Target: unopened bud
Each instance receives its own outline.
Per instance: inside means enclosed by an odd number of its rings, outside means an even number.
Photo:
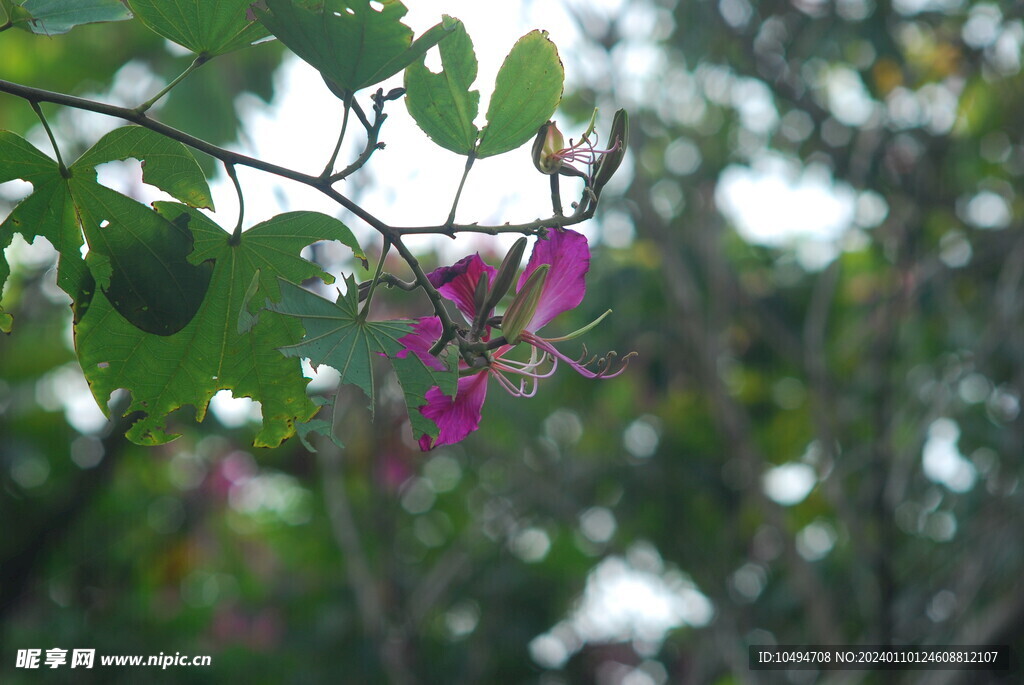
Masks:
[[[508,291],[512,284],[518,271],[527,243],[527,237],[521,237],[515,242],[506,255],[498,270],[490,296],[487,300],[483,311],[489,312],[498,304]]]
[[[542,174],[551,175],[557,173],[562,162],[557,153],[565,149],[564,137],[553,121],[549,121],[540,127],[533,145],[532,154],[535,166]]]
[[[488,299],[489,287],[489,273],[483,272],[477,282],[474,297],[474,304],[475,314],[473,322],[473,331],[474,335],[480,332],[483,328],[483,323],[488,316],[488,310],[485,306]]]
[[[533,318],[536,312],[550,265],[542,264],[532,273],[518,293],[503,317],[502,332],[509,344],[517,344],[521,334]]]
[[[623,160],[628,142],[628,115],[625,109],[619,109],[614,115],[609,139],[612,149],[600,157],[594,174],[593,185],[593,192],[598,195],[606,183],[611,179]]]

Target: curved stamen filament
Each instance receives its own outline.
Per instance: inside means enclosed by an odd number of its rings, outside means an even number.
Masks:
[[[511,367],[518,369],[531,370],[541,365],[544,361],[543,358],[539,361],[532,359],[528,362],[506,359],[501,359],[499,363]]]
[[[536,387],[537,383],[534,379],[534,388],[528,393],[526,389],[527,379],[521,380],[519,387],[514,386],[511,381],[507,378],[498,370],[492,367],[491,374],[508,393],[515,397],[532,397],[536,392]]]
[[[531,346],[531,353],[530,360],[526,362],[508,359],[501,359],[499,363],[510,367],[511,372],[531,372],[545,364],[549,356],[557,365],[557,359],[553,355],[549,355],[546,351],[541,351],[538,358],[538,348]],[[541,377],[547,377],[554,370],[553,366],[551,370],[552,371]]]
[[[523,392],[521,396],[527,398],[532,397],[536,394],[538,387],[539,383],[535,380],[534,380],[532,385],[532,389],[528,392]]]
[[[532,367],[514,368],[506,365],[505,361],[492,363],[492,368],[510,373],[513,373],[527,378],[538,379],[548,378],[554,374],[557,368],[557,358],[553,358],[553,362],[551,367],[548,371],[541,373],[533,373],[533,368],[541,365],[538,363]],[[545,353],[544,358],[548,357]]]
[[[522,338],[524,342],[545,352],[556,360],[560,359],[566,362],[580,374],[589,378],[613,378],[624,372],[629,360],[637,354],[633,351],[621,358],[619,368],[611,372],[612,365],[618,354],[613,351],[600,358],[596,356],[587,359],[588,353],[585,345],[582,355],[575,360],[558,351],[548,340],[525,331]],[[596,364],[597,368],[592,371],[586,367]]]
[[[575,143],[570,138],[570,145],[555,153],[555,158],[561,161],[580,161],[585,163],[589,166],[593,164],[597,159],[599,155],[611,153],[619,149],[622,143],[617,139],[612,147],[607,149],[600,149],[595,147],[595,143],[590,140],[588,136],[584,136],[579,142]]]

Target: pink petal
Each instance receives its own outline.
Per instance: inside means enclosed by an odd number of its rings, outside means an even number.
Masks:
[[[536,268],[545,263],[550,266],[537,309],[526,330],[532,332],[537,331],[560,314],[579,305],[585,294],[585,276],[589,268],[590,252],[585,236],[569,229],[549,229],[547,240],[537,240],[527,266],[519,280],[517,290],[521,288]]]
[[[489,276],[489,282],[493,283],[497,269],[485,263],[477,253],[460,260],[450,267],[441,267],[428,274],[428,278],[441,295],[454,302],[470,323],[475,315],[475,293],[478,282],[485,271]]]
[[[427,405],[420,408],[420,412],[426,417],[434,421],[439,426],[439,436],[433,440],[428,434],[421,437],[419,443],[421,449],[426,451],[438,446],[457,443],[479,427],[482,409],[486,394],[489,371],[483,371],[459,379],[455,398],[447,397],[436,387],[431,388],[426,395]]]
[[[410,351],[415,354],[425,366],[442,372],[447,367],[437,358],[428,352],[442,334],[443,328],[439,317],[421,317],[412,327],[412,332],[398,339],[399,343],[406,347],[394,356],[405,359]]]

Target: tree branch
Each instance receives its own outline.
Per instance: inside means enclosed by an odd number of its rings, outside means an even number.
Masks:
[[[48,102],[118,118],[137,124],[209,155],[225,163],[250,167],[310,186],[323,192],[375,229],[387,235],[393,230],[350,199],[332,189],[324,179],[271,163],[223,148],[155,120],[135,110],[68,95],[22,85],[0,79],[0,91],[22,98],[30,102]]]

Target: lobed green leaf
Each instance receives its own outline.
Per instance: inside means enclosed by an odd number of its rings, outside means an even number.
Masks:
[[[8,245],[14,233],[21,233],[27,241],[44,236],[59,253],[57,284],[72,297],[77,319],[89,304],[97,282],[107,292],[118,311],[133,324],[149,332],[166,335],[175,332],[188,323],[202,301],[209,278],[203,269],[185,261],[191,246],[190,236],[165,221],[144,205],[96,183],[96,165],[133,156],[143,162],[143,180],[190,204],[209,207],[213,205],[206,179],[191,153],[181,144],[137,126],[127,126],[107,134],[62,174],[56,162],[13,133],[0,132],[0,180],[20,178],[33,184],[33,193],[20,203],[0,227],[0,244]],[[9,276],[9,265],[0,258],[0,288]],[[0,326],[8,332],[13,322],[4,314]],[[90,253],[88,262],[82,258],[82,246],[88,242]]]
[[[73,167],[77,170],[93,169],[102,163],[133,158],[142,161],[143,181],[160,189],[191,207],[213,209],[213,201],[206,178],[194,156],[184,145],[143,127],[134,125],[120,127],[107,134],[81,156]]]
[[[187,259],[193,248],[192,234],[187,229],[188,215],[181,216],[184,221],[171,222],[149,208],[106,187],[73,177],[70,186],[77,205],[79,217],[90,249],[86,262],[97,285],[117,311],[136,328],[158,335],[170,335],[184,328],[197,313],[206,295],[211,276],[210,264],[192,264]]]
[[[353,277],[346,280],[346,292],[332,302],[293,284],[281,281],[281,302],[268,302],[267,309],[300,321],[306,333],[301,342],[280,348],[285,356],[308,358],[313,365],[326,364],[339,371],[341,382],[354,384],[367,395],[372,409],[374,405],[374,360],[383,355],[391,360],[404,391],[411,421],[417,440],[424,432],[436,437],[438,427],[417,410],[426,403],[424,396],[431,387],[438,386],[453,394],[457,379],[455,365],[446,359],[447,371],[440,372],[425,366],[415,354],[407,353],[399,339],[411,333],[414,320],[367,321],[360,315],[357,288]]]
[[[29,243],[40,237],[47,239],[59,254],[57,284],[75,301],[76,313],[81,294],[88,289],[91,279],[81,253],[84,241],[67,181],[61,174],[56,162],[23,139],[9,131],[0,131],[0,183],[19,178],[32,184],[33,192],[18,204],[0,226],[0,244],[5,248],[9,245],[15,233],[20,233]],[[10,267],[0,250],[0,292],[10,272]],[[0,310],[0,330],[10,333],[13,323],[11,317]]]
[[[262,404],[263,427],[254,440],[257,446],[275,446],[295,432],[295,423],[309,420],[317,410],[304,391],[307,381],[297,360],[282,357],[277,348],[294,344],[301,336],[301,326],[291,319],[270,314],[261,316],[247,333],[239,333],[238,322],[251,281],[258,277],[260,292],[272,301],[279,297],[279,279],[298,282],[315,277],[331,283],[334,278],[298,255],[304,246],[318,241],[345,238],[351,233],[340,221],[316,212],[296,212],[280,215],[243,233],[239,244],[231,245],[229,234],[196,210],[179,204],[160,202],[155,207],[162,217],[173,224],[186,214],[195,247],[188,260],[195,265],[212,262],[211,282],[198,313],[183,329],[169,336],[153,335],[133,326],[117,313],[105,295],[99,292],[74,329],[80,361],[96,399],[104,408],[112,391],[125,387],[133,398],[125,414],[138,411],[144,414],[128,431],[128,438],[141,444],[160,444],[178,437],[166,429],[166,415],[187,404],[195,407],[197,420],[203,421],[210,398],[221,389],[228,389],[237,397],[248,396]]]
[[[327,364],[339,371],[341,382],[354,384],[363,391],[372,403],[374,395],[373,370],[372,361],[377,353],[394,354],[404,349],[398,339],[410,333],[410,321],[402,320],[370,323],[359,316],[358,290],[353,279],[350,275],[346,281],[346,293],[339,295],[336,302],[332,302],[291,283],[281,282],[281,298],[279,303],[268,302],[267,309],[300,321],[307,332],[301,342],[281,348],[281,352],[288,357],[306,357],[313,365]]]

